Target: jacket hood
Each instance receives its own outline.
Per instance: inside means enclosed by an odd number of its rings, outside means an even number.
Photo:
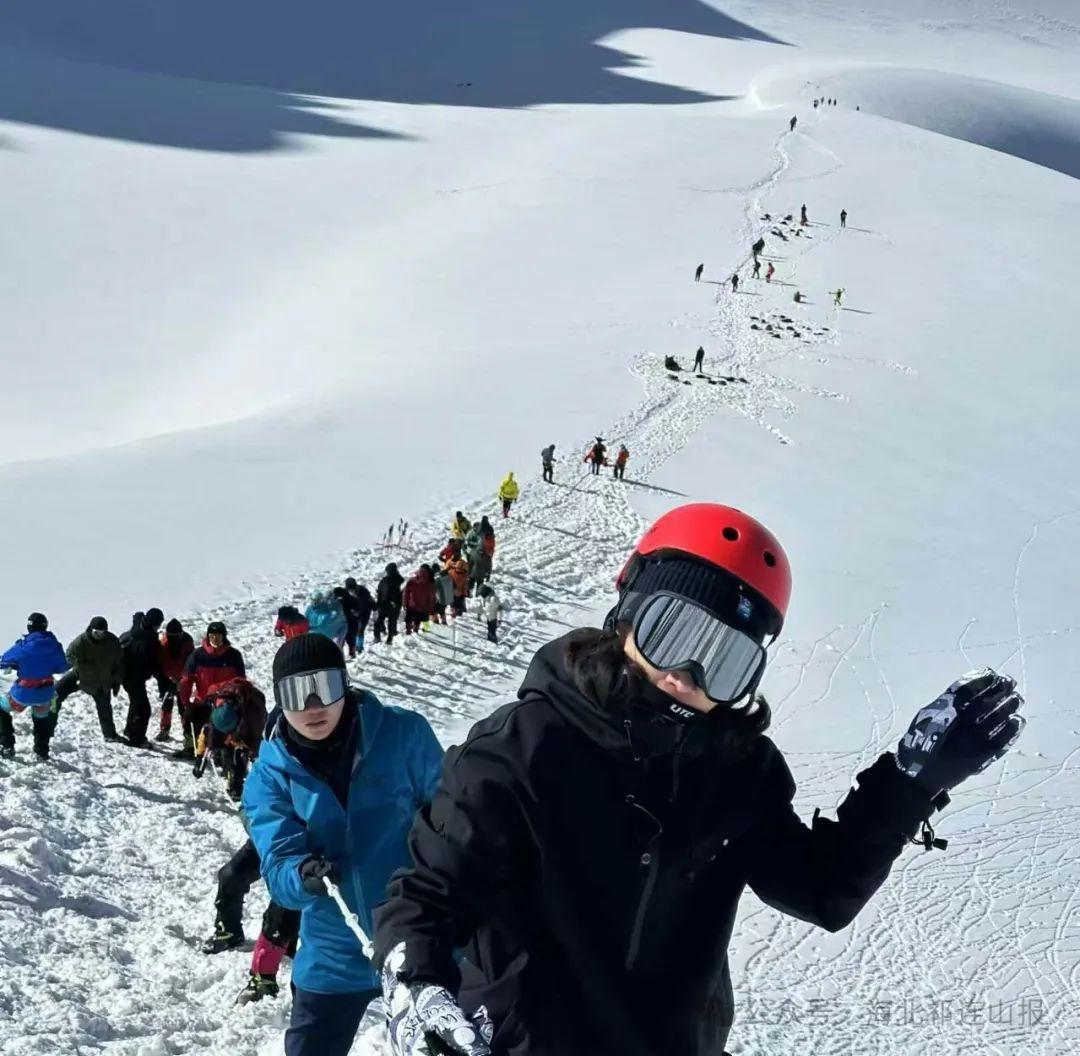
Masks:
[[[404,582],[404,578],[398,569],[396,563],[391,563],[386,566],[385,573],[385,578],[395,581],[399,583]]]
[[[628,746],[627,733],[621,717],[600,702],[592,699],[579,690],[568,670],[567,647],[580,635],[591,633],[588,629],[574,631],[545,645],[534,655],[518,693],[519,699],[538,694],[544,696],[569,723],[606,748],[625,752]]]
[[[48,630],[28,632],[21,641],[31,644],[54,642],[58,641],[52,631]]]
[[[646,681],[628,675],[618,679],[604,700],[596,699],[578,687],[568,668],[567,650],[576,640],[596,635],[595,629],[583,627],[545,645],[536,653],[519,690],[519,699],[531,694],[543,694],[568,722],[603,747],[625,753],[638,762],[642,756],[679,754],[689,758],[720,749],[718,724],[704,714],[683,725],[663,718],[672,700]]]

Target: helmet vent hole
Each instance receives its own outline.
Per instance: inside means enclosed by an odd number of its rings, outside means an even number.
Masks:
[[[775,567],[776,563],[776,556],[770,551],[766,550],[763,553],[765,564],[769,567]]]
[[[733,542],[737,541],[739,538],[739,533],[737,529],[727,525],[722,531],[723,537],[727,540]]]

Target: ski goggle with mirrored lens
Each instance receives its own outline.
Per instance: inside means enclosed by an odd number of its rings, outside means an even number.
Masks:
[[[705,609],[677,595],[658,592],[643,602],[633,618],[633,635],[638,651],[651,666],[666,671],[687,671],[712,702],[723,704],[735,703],[754,689],[762,674],[767,656],[766,648],[744,632],[725,623]]]
[[[345,696],[347,689],[347,679],[344,671],[336,668],[296,674],[284,677],[275,684],[275,696],[283,710],[297,712],[304,710],[309,699],[315,697],[319,706],[326,707],[341,701]]]

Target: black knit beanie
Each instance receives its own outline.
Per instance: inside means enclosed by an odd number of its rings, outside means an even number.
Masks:
[[[688,557],[644,558],[621,594],[619,603],[607,619],[612,630],[618,622],[630,621],[646,599],[651,595],[663,592],[673,594],[698,604],[727,624],[745,632],[759,642],[779,629],[780,619],[774,608],[754,590],[722,569]]]
[[[164,621],[164,614],[160,608],[152,607],[146,611],[144,619],[144,626],[151,628],[155,631],[158,630]]]
[[[315,633],[307,633],[288,640],[280,647],[275,656],[273,666],[273,679],[275,684],[289,676],[308,672],[331,669],[346,669],[345,659],[341,650],[333,640],[321,634]]]
[[[102,616],[95,616],[89,621],[88,630],[93,631],[108,631],[108,624],[106,618]]]

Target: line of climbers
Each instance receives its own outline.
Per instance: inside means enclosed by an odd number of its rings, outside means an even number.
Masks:
[[[600,475],[601,468],[612,465],[614,479],[625,479],[625,469],[630,457],[629,448],[621,443],[613,461],[609,461],[607,444],[602,437],[597,436],[592,444],[587,447],[583,461],[589,466],[591,475]],[[551,444],[541,450],[542,470],[542,478],[545,483],[554,484],[554,466],[557,460],[555,456],[556,445]]]

